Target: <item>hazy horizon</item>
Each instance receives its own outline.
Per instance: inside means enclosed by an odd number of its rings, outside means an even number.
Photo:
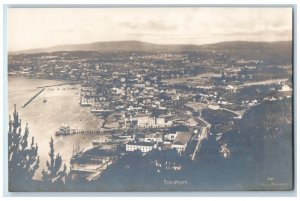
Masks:
[[[259,42],[263,43],[267,43],[286,42],[290,42],[293,40],[286,40],[268,41],[249,41],[243,40],[225,41],[215,42],[211,43],[197,44],[188,44],[164,43],[154,43],[145,41],[137,40],[125,40],[119,41],[121,40],[117,40],[115,41],[96,41],[88,43],[67,44],[60,44],[52,46],[43,47],[30,49],[25,49],[14,51],[8,51],[9,53],[13,53],[24,52],[34,50],[45,49],[57,47],[64,46],[83,45],[99,43],[103,43],[124,42],[135,42],[146,43],[156,45],[193,45],[198,46],[207,45],[211,45],[220,43],[241,42],[248,42],[259,43]]]
[[[211,44],[220,42],[239,41],[267,42],[288,41],[292,41],[292,8],[241,8],[231,7],[218,8],[192,7],[188,8],[184,7],[156,8],[151,7],[147,8],[8,8],[8,48],[9,52],[25,51],[27,50],[47,48],[62,45],[76,45],[100,42],[129,41],[137,41],[156,44],[177,44],[198,45]]]

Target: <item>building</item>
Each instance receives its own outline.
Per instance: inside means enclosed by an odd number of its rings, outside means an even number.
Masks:
[[[232,93],[236,93],[238,89],[237,86],[229,85],[226,87],[226,90],[230,91]]]
[[[126,151],[128,152],[132,152],[136,150],[140,150],[141,152],[146,153],[150,151],[154,148],[155,143],[149,142],[143,142],[131,141],[126,144]]]
[[[160,127],[164,127],[166,126],[165,119],[166,118],[162,117],[157,118],[146,115],[140,115],[142,116],[137,116],[132,120],[137,122],[137,127],[144,128],[149,128]],[[168,126],[170,124],[169,122]]]
[[[187,132],[177,132],[176,138],[174,140],[172,144],[172,149],[174,149],[175,148],[178,153],[183,153],[181,152],[185,151],[187,144],[189,141],[191,137],[191,134]]]
[[[156,118],[156,126],[159,127],[164,127],[165,125],[165,118],[163,117],[160,117]]]
[[[292,89],[287,85],[283,85],[281,89],[282,90],[278,90],[281,91],[286,92],[287,91],[291,91]]]
[[[161,133],[152,133],[150,134],[146,134],[144,138],[144,141],[147,142],[163,142],[163,138]]]
[[[178,133],[169,133],[165,135],[165,140],[171,140],[172,141],[176,138],[177,134]]]
[[[220,109],[220,106],[216,104],[209,104],[208,107],[209,109],[216,110]]]
[[[136,117],[137,122],[137,126],[140,127],[144,128],[151,127],[155,127],[155,119],[154,117],[146,116],[138,116],[140,117]]]

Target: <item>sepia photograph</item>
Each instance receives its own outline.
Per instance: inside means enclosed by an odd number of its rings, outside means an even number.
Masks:
[[[294,6],[260,6],[252,7],[238,6],[163,6],[47,7],[9,6],[6,11],[7,63],[6,69],[7,85],[7,112],[4,116],[8,123],[5,130],[6,140],[8,192],[134,192],[239,191],[292,191],[294,187],[294,65],[294,25]]]

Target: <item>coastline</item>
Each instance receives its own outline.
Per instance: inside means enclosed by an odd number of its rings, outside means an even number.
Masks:
[[[80,92],[80,84],[70,85],[62,81],[38,79],[16,78],[9,77],[8,94],[9,114],[12,114],[13,110],[13,105],[17,103],[17,110],[22,120],[22,131],[28,122],[29,132],[29,140],[33,135],[35,138],[35,142],[39,145],[40,167],[36,173],[35,179],[40,179],[42,169],[46,167],[46,161],[48,160],[49,144],[50,138],[53,137],[54,141],[55,153],[61,153],[63,161],[69,167],[69,161],[72,156],[72,146],[67,146],[65,145],[75,144],[79,142],[81,147],[87,149],[92,146],[92,140],[102,137],[91,135],[90,136],[82,135],[64,136],[56,137],[55,132],[62,123],[69,123],[72,128],[81,129],[88,129],[92,128],[99,129],[103,121],[90,112],[89,108],[81,107],[78,102],[78,96]],[[65,85],[46,87],[44,92],[37,97],[29,105],[24,108],[21,107],[25,100],[29,99],[32,94],[36,93],[37,90],[40,90],[39,86],[54,84],[60,83]],[[45,103],[44,100],[48,100]]]

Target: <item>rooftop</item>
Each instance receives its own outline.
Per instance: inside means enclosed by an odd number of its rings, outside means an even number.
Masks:
[[[187,132],[178,132],[178,133],[175,139],[174,140],[173,144],[177,144],[182,145],[186,144],[189,140],[191,136],[191,134]]]
[[[128,142],[127,145],[131,145],[144,146],[152,146],[156,143],[147,142],[143,142],[131,141],[132,142]]]

